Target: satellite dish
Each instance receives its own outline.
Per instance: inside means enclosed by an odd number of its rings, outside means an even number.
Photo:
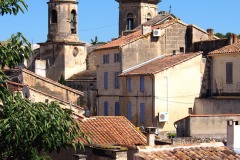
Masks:
[[[22,90],[24,97],[25,98],[29,98],[30,96],[30,92],[28,86],[23,86]]]

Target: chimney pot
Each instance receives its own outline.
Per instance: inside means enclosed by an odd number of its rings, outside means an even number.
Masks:
[[[147,139],[147,145],[150,146],[154,146],[155,144],[155,139],[156,127],[146,127],[145,130],[146,135]]]
[[[209,34],[209,39],[212,40],[214,36],[214,30],[210,28],[211,29],[207,29],[207,33]]]
[[[235,153],[240,154],[240,137],[239,139],[240,131],[240,125],[238,125],[238,121],[230,120],[228,120],[227,123],[227,147],[235,152]]]
[[[238,34],[233,34],[233,44],[237,43],[238,40],[237,35]]]

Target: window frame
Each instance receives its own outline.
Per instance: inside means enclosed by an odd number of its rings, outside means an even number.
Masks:
[[[109,115],[108,108],[108,102],[106,100],[104,103],[104,116],[108,116]]]
[[[120,116],[120,103],[119,102],[115,102],[115,116]]]
[[[233,62],[226,62],[226,84],[233,84]]]
[[[103,64],[109,64],[109,59],[110,55],[108,54],[104,54],[103,57]]]
[[[127,116],[128,120],[130,120],[131,122],[132,118],[132,103],[130,102],[128,102],[127,107]]]
[[[58,22],[58,13],[56,9],[52,9],[51,14],[51,24],[57,24]]]
[[[119,89],[120,87],[120,78],[117,76],[122,72],[114,72],[114,87],[115,89]]]
[[[141,76],[140,79],[140,92],[144,92],[145,90],[145,80],[144,76]]]
[[[132,90],[132,77],[127,77],[127,88],[128,92],[131,92]]]
[[[127,30],[133,30],[134,28],[134,17],[135,17],[133,13],[128,13],[127,16]]]
[[[145,103],[140,103],[140,124],[145,124]]]

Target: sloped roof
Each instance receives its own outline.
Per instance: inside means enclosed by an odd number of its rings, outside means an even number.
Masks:
[[[240,156],[229,149],[226,147],[222,146],[220,147],[199,147],[179,148],[175,148],[156,151],[146,152],[140,152],[135,156],[143,158],[141,159],[144,160],[157,159],[160,160],[200,160],[222,160],[222,159],[226,160],[239,159],[240,157]]]
[[[172,17],[173,18],[177,18],[172,14],[166,13],[164,14],[159,14],[153,18],[144,23],[140,25],[136,28],[135,27],[136,30],[141,29],[142,25],[151,26],[152,26],[156,24],[160,23],[165,19]]]
[[[142,75],[146,75],[155,74],[165,70],[172,67],[189,60],[193,58],[202,54],[202,52],[197,52],[195,53],[185,53],[173,55],[166,56],[162,58],[161,57],[153,61],[145,62],[145,65],[140,65],[140,67],[136,67],[131,70],[130,68],[129,71],[125,72],[124,72],[119,76]]]
[[[136,127],[128,120],[125,117],[121,116],[99,116],[95,117],[92,117],[88,119],[82,120],[79,124],[81,128],[84,133],[89,133],[88,135],[93,146],[94,145],[118,145],[129,146],[142,145],[146,145],[147,141],[145,135],[143,135],[140,131],[136,130]],[[85,139],[81,139],[84,143],[86,145],[88,144]]]
[[[96,70],[87,70],[80,72],[76,74],[75,74],[69,78],[68,77],[67,81],[82,80],[96,80]]]
[[[147,36],[151,33],[145,34],[147,35],[142,35],[142,29],[140,29],[128,35],[124,36],[121,37],[108,43],[97,48],[96,50],[101,50],[105,49],[116,48],[121,47],[134,41],[145,37],[146,36]],[[172,20],[171,20],[162,24],[156,25],[157,26],[152,26],[152,28],[160,28],[162,29],[167,27],[180,21],[178,19],[174,19]]]
[[[225,46],[219,49],[213,51],[209,53],[209,57],[210,56],[221,54],[229,54],[236,53],[240,53],[240,44],[239,42],[231,45],[229,45]]]

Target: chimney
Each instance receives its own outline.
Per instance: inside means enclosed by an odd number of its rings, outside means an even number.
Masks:
[[[233,35],[231,34],[228,39],[229,41],[229,45],[232,45],[233,43]]]
[[[155,139],[156,127],[146,127],[145,130],[146,135],[147,139],[147,145],[150,146],[155,146]]]
[[[240,134],[240,125],[238,125],[238,121],[231,120],[227,120],[227,147],[235,152],[235,153],[240,154],[240,136],[239,138]]]
[[[233,44],[237,43],[238,40],[237,35],[238,34],[233,34]]]
[[[152,32],[152,27],[150,26],[142,25],[142,35],[144,35]]]
[[[209,39],[212,40],[214,36],[214,30],[210,28],[211,29],[207,29],[207,33],[209,34]]]

